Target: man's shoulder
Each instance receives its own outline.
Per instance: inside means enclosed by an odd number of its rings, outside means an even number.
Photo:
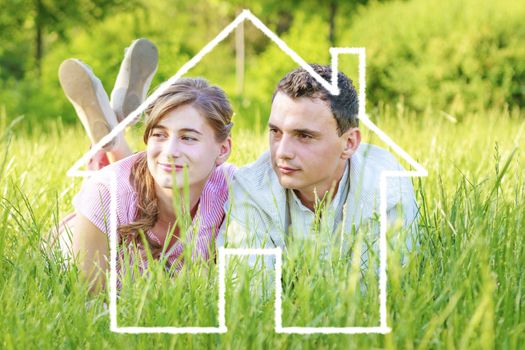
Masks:
[[[363,143],[359,147],[355,156],[357,161],[361,162],[363,167],[373,169],[374,172],[380,170],[404,170],[400,163],[394,156],[394,155],[387,150],[376,145]]]
[[[254,162],[239,168],[233,175],[231,190],[232,200],[237,203],[232,203],[235,211],[235,206],[244,206],[248,205],[256,208],[273,216],[274,207],[278,204],[284,201],[285,195],[284,190],[280,184],[277,177],[272,168],[269,151],[266,151]]]
[[[232,186],[242,188],[251,191],[268,191],[269,187],[279,189],[281,187],[271,165],[271,160],[269,151],[266,151],[255,161],[247,165],[240,167],[235,173],[233,177],[233,182]]]
[[[351,169],[355,179],[361,179],[363,196],[370,199],[379,197],[379,183],[383,172],[388,171],[406,171],[394,155],[387,150],[375,145],[369,144],[362,144],[358,150],[355,159],[352,157],[352,165],[357,165],[359,169]],[[389,208],[399,203],[414,200],[414,195],[412,183],[410,177],[396,175],[388,178],[387,185],[387,207]]]

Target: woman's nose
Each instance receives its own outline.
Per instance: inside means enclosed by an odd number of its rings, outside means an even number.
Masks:
[[[179,141],[177,137],[170,137],[170,138],[166,144],[166,149],[165,151],[171,156],[175,158],[179,157],[180,155],[180,145]]]

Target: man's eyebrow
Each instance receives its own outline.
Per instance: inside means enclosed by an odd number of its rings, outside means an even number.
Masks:
[[[297,135],[298,134],[306,134],[316,137],[321,135],[321,132],[309,129],[304,128],[301,128],[297,129],[293,129],[293,131],[292,132]],[[271,123],[268,123],[268,128],[271,129],[275,129],[280,130],[279,127],[278,127]]]
[[[314,136],[319,136],[321,133],[318,131],[313,130],[309,129],[295,129],[292,131],[296,134],[308,134]]]

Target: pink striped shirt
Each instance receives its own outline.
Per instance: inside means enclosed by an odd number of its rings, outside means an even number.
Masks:
[[[134,222],[137,211],[137,194],[130,180],[131,169],[137,160],[146,155],[141,152],[109,165],[99,171],[84,182],[80,191],[73,199],[73,204],[77,213],[83,215],[103,232],[110,234],[111,225],[110,221],[111,195],[111,176],[116,176],[116,207],[117,227]],[[194,241],[195,245],[192,249],[192,258],[200,257],[206,259],[210,257],[209,250],[218,233],[219,229],[224,218],[224,204],[228,198],[228,184],[236,169],[234,165],[224,164],[214,170],[207,181],[200,197],[197,213],[193,218],[193,222],[186,236],[188,242]],[[175,268],[178,272],[184,263],[181,258],[184,248],[184,242],[178,239],[166,253],[167,269],[177,262]],[[120,272],[124,254],[123,250],[119,248],[119,257],[117,261],[117,271]],[[150,229],[146,233],[149,239],[163,246],[164,242],[160,242]],[[146,268],[145,251],[141,248],[141,265],[142,269]],[[133,260],[132,252],[128,252]],[[196,230],[196,237],[193,236]]]

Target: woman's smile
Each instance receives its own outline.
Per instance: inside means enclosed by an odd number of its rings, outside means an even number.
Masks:
[[[187,165],[182,165],[170,163],[163,163],[159,162],[158,164],[159,168],[166,172],[170,173],[175,172],[181,172],[184,168],[185,166],[187,169]]]

